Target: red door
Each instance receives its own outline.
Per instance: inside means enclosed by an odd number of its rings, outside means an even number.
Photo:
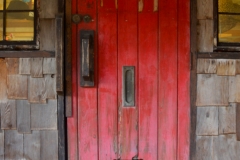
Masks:
[[[78,14],[82,16],[89,15],[91,18],[90,22],[86,22],[82,21],[77,24],[72,23],[72,50],[73,62],[72,66],[73,74],[73,117],[68,119],[68,144],[69,159],[76,160],[101,160],[126,159],[163,160],[188,159],[189,153],[189,79],[189,0],[173,1],[144,0],[72,0],[72,14]],[[87,54],[94,54],[93,59],[89,58],[85,61]],[[92,62],[94,62],[94,72],[90,71]],[[88,35],[89,31],[94,31],[94,37]],[[86,32],[86,37],[80,36]],[[92,84],[91,79],[95,84],[92,86],[88,86]],[[92,46],[94,53],[90,52]],[[93,41],[89,40],[89,37],[93,38]],[[85,41],[87,45],[84,46]]]

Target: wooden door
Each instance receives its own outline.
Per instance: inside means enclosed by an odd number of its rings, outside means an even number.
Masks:
[[[90,160],[136,159],[153,160],[170,160],[181,159],[186,160],[189,156],[189,110],[190,112],[189,102],[189,0],[176,1],[138,0],[72,0],[72,14],[89,15],[93,19],[88,23],[82,21],[77,24],[72,23],[72,54],[73,60],[72,64],[73,80],[73,116],[68,119],[68,145],[69,159]],[[81,67],[80,55],[81,47],[81,42],[79,35],[82,30],[94,30],[94,87],[82,87],[80,84],[81,79],[80,75]],[[134,67],[133,79],[133,83],[124,85],[125,79],[123,75],[124,67]],[[126,107],[124,97],[125,89],[130,87],[134,88],[133,96],[129,99],[135,103]]]

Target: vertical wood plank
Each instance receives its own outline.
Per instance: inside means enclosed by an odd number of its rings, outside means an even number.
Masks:
[[[1,106],[1,128],[4,129],[16,129],[16,123],[17,119],[16,114],[16,104],[15,100],[10,100],[6,103],[2,103],[0,104]]]
[[[20,58],[19,61],[19,74],[22,74],[26,75],[24,74],[29,75],[30,73],[31,65],[30,61],[31,63],[30,59],[31,60],[30,58]]]
[[[97,123],[98,125],[97,98],[97,83],[94,87],[90,88],[85,88],[78,86],[78,104],[79,108],[78,113],[78,131],[79,159],[83,160],[88,159],[94,160],[98,159],[98,128]],[[97,57],[98,59],[97,50],[97,45],[98,47],[97,38],[97,1],[89,0],[78,0],[77,5],[78,10],[77,13],[85,15],[84,14],[88,13],[92,19],[91,23],[79,23],[77,31],[77,44],[78,48],[77,53],[80,53],[80,46],[79,31],[83,29],[91,30],[95,30],[94,48],[95,72],[94,71],[95,77],[95,82],[97,82]],[[79,73],[81,62],[79,62],[79,54],[77,58],[78,62],[78,69],[75,73]],[[80,75],[78,74],[78,79],[77,83],[80,84]]]
[[[236,132],[237,140],[240,141],[240,103],[237,103],[237,104],[236,108],[237,106],[236,111]]]
[[[48,100],[48,103],[46,104],[31,104],[31,129],[34,130],[56,130],[57,128],[57,100]]]
[[[0,132],[0,159],[3,160],[4,160],[4,132]]]
[[[138,108],[139,107],[138,102],[138,92],[137,88],[138,84],[138,62],[137,64],[138,56],[138,37],[137,33],[138,29],[137,27],[138,21],[138,15],[137,17],[138,9],[138,0],[123,0],[118,2],[118,101],[119,99],[118,123],[119,155],[117,155],[123,159],[131,159],[138,156]],[[123,98],[122,100],[123,88],[122,83],[123,79],[122,74],[122,70],[123,66],[135,66],[135,87],[134,85],[135,91],[135,106],[129,107],[127,108],[123,106]]]
[[[177,147],[178,147],[177,159],[181,160],[182,159],[189,159],[190,151],[190,124],[191,120],[190,111],[191,107],[190,106],[190,52],[190,11],[190,0],[183,0],[178,2],[178,56],[178,101],[178,137]]]
[[[159,39],[159,82],[158,91],[159,95],[158,122],[158,159],[177,159],[177,116],[178,118],[177,111],[177,9],[177,0],[170,1],[159,1],[159,32],[160,30]],[[167,43],[165,42],[167,38]]]
[[[56,29],[55,36],[56,41],[55,44],[56,60],[57,66],[56,71],[56,76],[57,84],[56,82],[57,87],[57,91],[58,91],[62,92],[64,87],[64,72],[63,74],[64,66],[64,62],[63,64],[64,56],[64,50],[63,44],[64,44],[63,21],[63,15],[57,15],[55,22]]]
[[[115,2],[111,0],[104,0],[104,5],[101,7],[99,3],[98,25],[98,29],[99,35],[98,42],[99,46],[98,50],[98,65],[99,63],[98,72],[99,79],[98,94],[98,113],[99,119],[98,117],[99,124],[98,122],[99,130],[99,160],[112,159],[117,159],[117,153],[118,149],[117,144],[118,143],[117,136],[117,119],[118,115],[117,98],[117,41],[117,11],[115,7]],[[108,43],[106,46],[106,41]]]
[[[213,6],[213,0],[197,0],[197,7],[198,5],[197,14],[197,19],[213,19],[213,8],[216,6]]]
[[[44,58],[43,61],[43,74],[56,74],[56,59],[54,58]]]
[[[7,100],[7,70],[6,61],[4,59],[0,59],[0,74],[1,72],[0,77],[0,103],[2,102],[6,102]]]
[[[8,75],[12,75],[20,73],[19,72],[19,59],[17,58],[6,58],[7,67]]]
[[[66,16],[68,23],[69,27],[68,32],[70,36],[71,33],[71,37],[66,36],[68,37],[65,38],[71,39],[71,43],[69,44],[67,40],[66,44],[70,45],[72,45],[67,48],[71,49],[71,53],[67,53],[72,55],[71,56],[71,64],[70,62],[72,74],[71,72],[71,74],[67,76],[68,84],[66,87],[69,89],[65,90],[70,94],[70,90],[72,95],[71,98],[68,93],[68,101],[72,103],[66,105],[66,101],[64,106],[68,106],[66,109],[66,115],[68,115],[67,122],[67,130],[68,146],[67,144],[68,150],[68,159],[71,160],[79,159],[78,156],[78,92],[78,86],[77,86],[79,83],[77,79],[78,79],[77,70],[78,66],[77,55],[77,25],[72,23],[71,16],[72,14],[76,14],[77,12],[77,1],[75,0],[74,1],[70,0],[66,0],[65,6]]]
[[[46,88],[46,98],[51,99],[55,99],[57,98],[56,83],[56,75],[46,75],[44,76]]]
[[[40,151],[40,159],[45,160],[57,160],[58,158],[58,131],[40,131],[40,142],[41,146]]]
[[[30,124],[30,105],[27,100],[18,100],[16,101],[17,113],[17,129],[19,133],[31,133]]]
[[[35,78],[29,77],[29,86],[28,95],[28,99],[30,103],[46,103],[46,97],[47,99],[46,90],[46,86],[45,79],[43,78]]]
[[[28,97],[28,77],[24,75],[8,75],[7,80],[7,85],[8,99],[27,99]]]
[[[49,18],[55,18],[55,16],[58,12],[58,0],[53,0],[49,1],[43,0],[41,1],[40,2],[40,6],[39,17],[42,18],[46,19]]]
[[[214,45],[213,36],[213,20],[198,20],[197,32],[198,36],[197,39],[198,46],[197,51],[200,52],[212,52],[213,50],[213,43]]]
[[[31,71],[31,77],[37,78],[39,77],[43,77],[43,58],[32,58],[31,61],[31,68],[30,73]]]
[[[235,134],[236,132],[236,105],[235,103],[231,103],[229,106],[225,107],[219,107],[219,134]]]
[[[4,137],[5,135],[5,140],[4,145],[5,153],[4,158],[5,156],[5,160],[12,159],[22,159],[23,157],[23,134],[20,134],[16,131],[18,130],[5,130],[4,133],[5,131]]]
[[[158,133],[157,124],[157,116],[158,106],[157,102],[158,96],[157,90],[158,86],[158,79],[157,75],[158,69],[158,32],[158,18],[159,12],[153,12],[153,8],[154,4],[153,1],[144,1],[144,7],[141,13],[138,14],[138,47],[139,63],[138,61],[139,69],[139,83],[138,87],[139,93],[139,100],[138,98],[139,110],[139,153],[138,157],[142,159],[157,159],[157,131]]]
[[[40,131],[32,131],[32,133],[30,134],[25,134],[23,135],[24,139],[23,147],[24,149],[24,153],[23,157],[26,159],[33,159],[40,160],[40,146],[41,148],[40,139]]]
[[[44,19],[40,19],[40,27],[41,29],[39,35],[41,38],[40,46],[40,50],[53,51],[55,51],[55,28],[56,30],[55,25],[55,19]],[[50,6],[52,1],[48,3],[50,4]],[[56,8],[58,7],[54,7],[52,8]],[[52,0],[55,1],[57,0]],[[55,14],[54,17],[55,18]]]

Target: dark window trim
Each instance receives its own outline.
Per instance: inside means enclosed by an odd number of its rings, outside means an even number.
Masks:
[[[34,3],[34,10],[33,8],[34,14],[34,40],[32,41],[10,41],[8,42],[4,41],[0,41],[0,52],[5,50],[17,51],[22,50],[39,50],[39,9],[40,5],[39,0],[35,0]],[[12,12],[12,10],[8,10],[7,12]],[[6,28],[4,25],[3,29],[5,30]],[[22,13],[25,10],[21,10]],[[7,4],[4,4],[4,8],[6,5]],[[3,13],[6,13],[4,10]],[[17,11],[19,10],[15,10],[13,11]],[[6,26],[6,23],[2,23],[5,24]],[[3,2],[6,3],[6,1]],[[5,7],[4,9],[6,9]],[[31,9],[30,11],[32,11]]]

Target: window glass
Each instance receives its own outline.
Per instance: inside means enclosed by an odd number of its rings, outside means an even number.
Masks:
[[[34,13],[34,0],[0,0],[0,31],[1,35],[0,38],[0,42],[2,41],[8,43],[6,42],[13,41],[24,42],[24,41],[28,42],[29,41],[34,41],[35,34],[34,31],[35,24]]]

